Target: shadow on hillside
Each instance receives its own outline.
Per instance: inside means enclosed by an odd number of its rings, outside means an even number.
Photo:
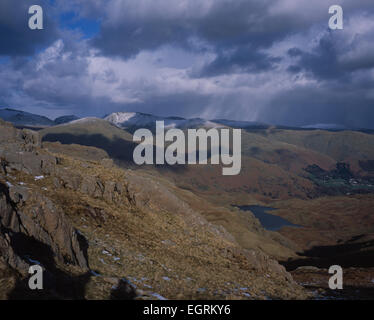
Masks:
[[[77,135],[65,133],[58,134],[54,133],[49,133],[42,138],[43,142],[59,142],[63,144],[74,144],[98,148],[104,150],[113,160],[118,161],[121,165],[130,166],[135,169],[143,167],[135,164],[133,160],[133,154],[135,147],[139,144],[116,137],[111,140],[100,134]],[[162,165],[154,165],[154,167],[160,170],[167,170],[175,172],[183,172],[188,167],[185,165],[171,165],[166,164]],[[155,160],[156,154],[156,148],[153,148],[153,155]]]
[[[279,261],[288,271],[292,271],[301,266],[314,266],[320,268],[328,268],[333,265],[339,265],[344,268],[355,267],[360,267],[365,268],[374,267],[374,240],[357,243],[350,243],[350,241],[343,244],[332,246],[316,246],[311,249],[297,254],[306,257],[294,260],[283,261]]]
[[[49,133],[43,137],[43,141],[54,142],[59,142],[63,144],[75,144],[99,148],[105,150],[111,158],[123,161],[127,163],[133,163],[133,151],[137,144],[117,137],[111,140],[100,134],[80,135],[75,135],[66,133],[58,134],[53,133]]]

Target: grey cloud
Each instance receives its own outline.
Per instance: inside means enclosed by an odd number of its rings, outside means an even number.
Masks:
[[[298,73],[303,71],[308,72],[316,79],[325,80],[349,81],[350,78],[355,71],[374,68],[374,58],[372,54],[374,47],[373,43],[374,37],[372,34],[364,37],[358,34],[351,40],[348,35],[344,34],[337,36],[335,32],[328,30],[311,52],[305,51],[295,47],[288,50],[288,55],[294,59],[294,63],[287,69],[293,73]]]
[[[153,14],[148,11],[131,14],[132,7],[127,8],[128,1],[121,1],[123,5],[119,7],[118,15],[123,14],[123,18],[116,23],[111,20],[111,15],[104,16],[101,33],[92,43],[102,51],[104,55],[116,55],[128,58],[144,50],[151,50],[166,44],[170,44],[193,49],[188,40],[192,37],[196,37],[217,48],[227,48],[250,44],[253,48],[270,46],[276,39],[283,38],[289,30],[297,28],[304,22],[297,18],[289,19],[283,15],[272,17],[267,13],[274,0],[252,1],[245,0],[227,1],[214,1],[205,13],[194,12],[197,8],[193,6],[188,7],[185,12],[170,12],[166,6],[177,6],[178,1],[167,2],[161,0],[165,8],[165,14]]]
[[[194,35],[216,48],[227,48],[248,45],[255,47],[269,47],[275,42],[283,39],[291,34],[303,32],[315,24],[323,22],[327,26],[329,6],[333,4],[342,4],[347,10],[347,16],[363,11],[368,12],[373,10],[371,1],[367,0],[352,1],[340,0],[316,1],[314,7],[307,1],[294,0],[289,2],[291,10],[273,10],[279,5],[285,4],[285,0],[238,0],[232,1],[220,0],[200,2],[183,2],[179,0],[167,1],[163,0],[155,1],[143,1],[137,6],[130,0],[111,0],[104,2],[93,1],[93,3],[76,0],[83,8],[82,10],[91,16],[100,17],[102,21],[101,33],[92,43],[107,55],[116,55],[128,58],[143,50],[151,50],[166,44],[171,44],[186,47],[190,46],[188,39]],[[306,5],[306,10],[300,3]],[[298,2],[298,6],[293,5]]]
[[[198,76],[202,77],[206,77],[215,76],[222,74],[245,73],[255,73],[272,70],[276,68],[276,64],[283,60],[279,57],[272,57],[267,54],[259,52],[252,48],[247,46],[236,49],[233,53],[219,53],[216,59],[212,62],[207,65],[200,71]]]
[[[297,48],[291,48],[287,53],[292,57],[298,59],[298,63],[290,67],[289,70],[293,72],[299,72],[300,70],[304,70],[312,73],[314,77],[325,79],[331,79],[336,78],[344,74],[344,70],[340,66],[338,62],[338,50],[335,44],[334,35],[333,37],[330,31],[327,35],[322,38],[312,52],[305,52]]]
[[[374,97],[369,97],[364,90],[344,86],[339,88],[327,87],[318,88],[314,87],[296,87],[289,91],[285,91],[274,96],[270,103],[262,108],[259,116],[259,120],[281,125],[300,126],[321,123],[333,123],[355,128],[369,128],[374,129],[374,125],[372,121],[374,117]]]

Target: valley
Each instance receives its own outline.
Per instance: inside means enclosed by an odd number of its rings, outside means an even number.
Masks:
[[[134,296],[144,299],[160,296],[165,298],[242,299],[307,299],[370,298],[374,287],[374,199],[372,162],[374,158],[374,134],[355,131],[302,130],[250,124],[242,131],[242,170],[238,176],[222,176],[222,165],[135,165],[132,160],[132,153],[137,144],[133,142],[132,135],[138,123],[150,125],[149,114],[145,118],[140,114],[123,115],[115,114],[104,119],[87,118],[45,127],[37,132],[41,143],[35,148],[57,159],[43,180],[35,181],[34,176],[15,165],[12,173],[6,171],[2,179],[12,185],[24,183],[36,193],[40,191],[62,210],[72,225],[87,241],[87,261],[91,271],[84,298],[102,298],[111,296],[110,286],[126,286],[121,279],[127,279]],[[332,293],[327,286],[327,268],[333,264],[340,264],[347,272],[347,293]],[[212,127],[215,122],[193,121],[169,118],[169,125],[185,127]],[[256,210],[263,207],[274,208],[270,212],[263,209],[262,214],[270,214],[283,224],[270,227],[256,219]],[[3,161],[15,161],[8,156],[15,152],[8,148],[2,152]],[[125,123],[135,117],[137,122]],[[121,181],[127,186],[118,187]]]

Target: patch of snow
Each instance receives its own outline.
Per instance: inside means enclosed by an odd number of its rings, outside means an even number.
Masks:
[[[126,278],[122,278],[122,281],[126,282],[126,283],[135,288],[137,288],[137,284],[136,286],[133,282],[139,282],[136,278],[132,277],[129,276],[129,278],[128,276],[126,280]]]
[[[92,275],[97,277],[101,277],[102,276],[98,273],[92,270],[90,270],[90,271]]]
[[[41,263],[37,260],[33,260],[35,259],[28,258],[28,260],[29,262],[34,264],[35,265],[41,265]]]
[[[34,180],[35,178],[35,182],[36,181],[44,179],[44,176],[42,175],[40,176],[35,176]]]
[[[161,278],[166,281],[171,281],[171,279],[170,278],[165,276],[166,277]]]
[[[145,258],[142,254],[138,254],[136,258],[136,259],[140,261],[144,261],[145,259]]]
[[[155,297],[160,300],[168,300],[166,298],[157,293],[150,293],[150,295]]]
[[[174,246],[175,244],[173,241],[169,240],[165,240],[161,241],[162,244],[170,246]]]
[[[130,112],[116,112],[118,113],[113,113],[106,117],[105,116],[105,120],[117,125],[120,125],[131,120],[132,118],[136,116],[136,113]]]

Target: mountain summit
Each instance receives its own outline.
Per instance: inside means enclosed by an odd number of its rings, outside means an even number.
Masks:
[[[118,127],[123,128],[148,127],[154,126],[156,121],[164,121],[165,128],[178,128],[185,129],[183,128],[206,127],[217,127],[221,126],[220,124],[207,120],[199,118],[187,119],[179,117],[165,117],[157,116],[149,114],[142,113],[126,112],[116,112],[118,113],[113,113],[103,118]]]

